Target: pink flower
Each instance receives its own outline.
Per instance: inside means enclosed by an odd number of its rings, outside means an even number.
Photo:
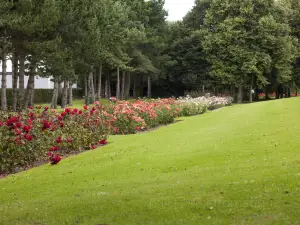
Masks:
[[[66,143],[71,143],[72,141],[72,139],[70,138],[66,138],[65,142],[66,140]]]

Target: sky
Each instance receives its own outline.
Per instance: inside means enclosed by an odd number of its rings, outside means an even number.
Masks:
[[[181,20],[192,7],[193,7],[195,0],[165,0],[165,9],[168,11],[169,15],[168,20],[171,21]]]

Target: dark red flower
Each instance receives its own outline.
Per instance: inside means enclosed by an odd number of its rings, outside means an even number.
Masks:
[[[63,117],[67,115],[67,113],[66,112],[62,112],[61,115]]]
[[[44,111],[48,111],[49,107],[47,105],[44,109]]]
[[[49,152],[46,154],[50,157],[52,157],[54,155],[53,152]]]
[[[25,134],[24,136],[27,141],[32,141],[33,140],[33,136],[29,134]]]
[[[56,155],[54,156],[55,155],[51,156],[50,161],[52,165],[58,164],[61,160],[61,156],[60,158],[59,154]]]
[[[20,122],[16,122],[15,125],[16,128],[21,128],[22,127],[22,123]]]
[[[58,114],[57,119],[60,121],[64,120],[63,119],[63,117],[59,115]]]
[[[31,113],[30,111],[29,116],[32,120],[35,118],[35,114],[32,112]]]
[[[81,115],[83,113],[81,109],[79,112],[78,110],[78,114]]]
[[[72,141],[72,139],[70,138],[66,138],[65,142],[66,140],[66,143],[71,143]]]
[[[60,122],[60,127],[64,128],[62,127],[64,127],[64,122]]]
[[[55,131],[57,127],[55,125],[51,127],[51,131]]]
[[[29,133],[31,129],[31,127],[29,126],[23,126],[23,130],[25,133]]]
[[[20,135],[21,133],[22,132],[18,129],[16,129],[14,130],[16,135]]]
[[[53,146],[51,147],[50,147],[49,151],[58,151],[59,149],[59,147],[57,146]]]
[[[86,105],[82,107],[86,110],[88,109],[88,106],[87,107]]]
[[[62,144],[62,137],[61,136],[57,138],[56,141],[56,142],[60,144],[61,142]]]
[[[140,128],[138,127],[136,127],[136,131],[139,131]]]
[[[76,107],[73,111],[74,113],[78,113],[78,109]]]
[[[107,140],[103,139],[104,140],[100,140],[99,143],[99,144],[104,145],[108,144],[107,143]]]
[[[43,124],[42,130],[46,130],[46,129],[50,128],[51,124],[49,121],[45,120],[44,119]]]
[[[91,149],[96,149],[98,147],[95,145],[91,145]]]

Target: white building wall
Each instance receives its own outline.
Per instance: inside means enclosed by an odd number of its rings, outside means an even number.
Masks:
[[[35,88],[38,89],[53,89],[54,87],[54,83],[51,81],[52,77],[46,78],[35,76]],[[7,88],[12,88],[12,77],[11,75],[7,75],[6,77],[7,83]],[[7,60],[7,72],[11,72],[12,70],[12,64],[10,60]],[[2,81],[2,73],[1,75],[2,69],[2,63],[0,60],[0,87],[1,89]],[[27,87],[28,79],[30,77],[26,76],[24,78],[24,85],[25,89]],[[74,83],[73,88],[77,88],[77,84],[75,84]],[[18,85],[19,87],[19,84]]]

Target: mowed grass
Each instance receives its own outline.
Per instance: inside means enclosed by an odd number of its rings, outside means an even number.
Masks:
[[[72,106],[67,106],[67,108],[76,108],[81,109],[85,104],[84,102],[86,101],[83,99],[74,99],[73,102]],[[107,99],[101,99],[100,103],[103,104],[104,104],[104,105],[109,103],[109,100]],[[57,111],[59,112],[65,110],[63,109],[58,105]],[[49,106],[49,108],[51,104],[47,103],[43,103],[45,104],[42,104],[42,106]],[[35,104],[38,105],[40,104]]]
[[[300,215],[300,98],[295,98],[245,105],[238,105],[211,112],[200,116],[185,118],[181,122],[147,133],[135,135],[110,137],[110,145],[63,160],[58,166],[46,165],[0,180],[0,224],[10,225],[21,224],[27,225],[37,224],[41,225],[74,224],[86,225],[103,224],[112,225],[149,224],[156,225],[231,224],[279,224],[299,224]]]

